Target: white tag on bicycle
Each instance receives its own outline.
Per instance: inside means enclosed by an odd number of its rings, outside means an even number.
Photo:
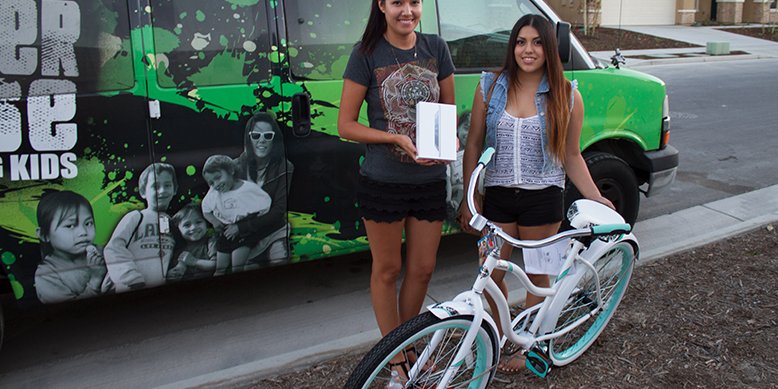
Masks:
[[[569,244],[569,238],[546,246],[535,249],[522,249],[523,259],[526,273],[531,274],[543,274],[557,276],[560,271],[565,259],[565,255]]]

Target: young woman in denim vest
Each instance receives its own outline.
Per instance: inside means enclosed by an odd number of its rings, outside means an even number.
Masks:
[[[565,79],[552,24],[540,15],[526,15],[517,21],[512,30],[504,63],[500,71],[483,73],[475,94],[463,163],[465,189],[469,184],[470,176],[484,147],[494,147],[496,151],[494,159],[487,167],[484,183],[485,189],[483,198],[479,205],[479,212],[513,236],[523,239],[541,239],[557,233],[563,218],[563,194],[566,175],[585,197],[605,204],[613,208],[612,204],[600,194],[590,175],[586,164],[580,152],[579,143],[583,117],[583,102],[575,84]],[[524,363],[520,356],[513,356],[501,362],[500,369],[505,372],[513,372],[521,369]],[[543,287],[550,286],[549,276],[528,268],[527,272],[534,284]],[[460,209],[460,222],[465,230],[472,215],[464,204]],[[503,280],[504,272],[495,272],[492,276],[507,296],[507,289]],[[527,294],[526,308],[542,301],[540,297]],[[503,258],[510,258],[512,246],[504,245],[501,254]],[[490,299],[491,312],[497,312]]]
[[[417,101],[427,101],[454,104],[453,62],[445,42],[436,35],[418,33],[414,31],[422,16],[421,0],[373,0],[371,12],[361,42],[355,45],[345,71],[338,125],[340,137],[366,144],[365,160],[361,163],[357,196],[373,259],[370,285],[373,308],[380,331],[384,335],[420,312],[435,264],[443,221],[446,217],[446,165],[438,161],[418,159],[414,142],[416,134],[415,111]],[[404,377],[417,356],[412,348],[393,361],[394,369]],[[396,284],[402,269],[402,245],[403,231],[406,239],[405,274],[398,293]],[[357,121],[363,101],[367,103],[368,127]]]

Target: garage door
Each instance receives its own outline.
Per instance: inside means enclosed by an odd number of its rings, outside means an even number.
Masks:
[[[620,24],[624,26],[633,25],[671,25],[675,24],[675,14],[676,0],[602,0],[602,25],[607,26],[615,26]]]

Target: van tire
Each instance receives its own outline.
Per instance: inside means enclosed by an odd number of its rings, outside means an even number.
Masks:
[[[584,153],[584,158],[588,166],[591,176],[602,195],[611,201],[627,223],[634,225],[638,215],[640,199],[639,187],[633,170],[625,161],[614,155],[602,152]],[[565,193],[565,211],[576,200],[582,198],[581,194],[573,184],[568,180]]]

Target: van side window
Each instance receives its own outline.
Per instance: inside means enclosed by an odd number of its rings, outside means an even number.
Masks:
[[[478,1],[438,0],[438,7],[441,35],[448,43],[454,64],[458,71],[469,69],[476,70],[501,66],[505,55],[506,46],[512,27],[521,16],[529,13],[542,14],[539,9],[527,0],[490,0]]]
[[[354,44],[360,40],[372,3],[364,0],[333,0],[325,1],[293,0],[285,2],[285,8],[289,41],[289,53],[292,76],[297,79],[324,80],[341,79]]]
[[[266,1],[240,2],[221,0],[151,0],[154,47],[158,84],[162,87],[189,88],[193,86],[222,85],[253,83],[269,80],[271,71],[270,58],[271,54]]]
[[[134,86],[128,10],[126,0],[90,0],[77,2],[16,1],[5,4],[0,14],[0,56],[4,57],[0,62],[0,98],[14,98],[65,93],[89,93],[130,89]]]

